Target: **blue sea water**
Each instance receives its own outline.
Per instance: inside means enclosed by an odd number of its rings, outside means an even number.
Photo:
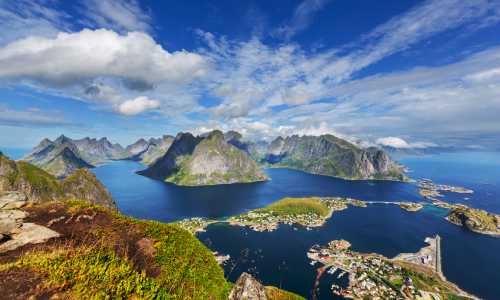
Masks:
[[[442,237],[442,266],[445,277],[465,290],[485,299],[499,299],[497,285],[500,280],[500,239],[475,233],[446,221],[447,210],[428,206],[418,212],[408,212],[394,205],[374,204],[366,208],[350,207],[346,210],[335,212],[323,227],[308,231],[299,226],[282,225],[274,232],[258,233],[242,227],[231,227],[224,223],[209,226],[206,231],[196,236],[212,250],[231,255],[233,259],[239,258],[242,250],[250,249],[246,263],[239,263],[232,271],[229,265],[224,268],[233,283],[243,271],[252,272],[266,285],[280,286],[280,279],[282,288],[309,298],[315,281],[318,266],[310,266],[305,252],[314,244],[324,245],[331,240],[342,238],[350,241],[353,250],[365,253],[378,253],[390,258],[402,252],[415,252],[426,245],[423,239],[438,234]],[[139,176],[135,172],[146,168],[142,164],[132,161],[118,161],[92,169],[100,181],[104,183],[116,201],[122,213],[141,219],[151,219],[163,222],[172,222],[191,217],[225,218],[268,205],[286,197],[336,196],[353,198],[365,201],[394,201],[429,202],[417,193],[419,188],[417,184],[374,180],[364,181],[345,180],[288,169],[263,169],[272,180],[264,182],[200,187],[187,187]],[[424,158],[407,158],[398,160],[415,171],[407,174],[410,178],[417,179],[430,178],[438,183],[462,187],[474,190],[472,195],[443,192],[443,201],[451,203],[461,203],[500,214],[500,153],[456,153]],[[337,280],[338,271],[335,275],[325,274],[320,278],[318,299],[336,299],[329,289],[331,284],[347,284],[347,276]],[[284,263],[287,268],[282,274],[278,266]],[[481,183],[491,183],[495,186],[485,185]],[[259,263],[258,256],[263,256]]]
[[[350,241],[353,250],[365,253],[378,253],[391,258],[401,252],[415,252],[425,245],[424,238],[438,234],[442,237],[442,266],[445,277],[463,289],[485,299],[500,299],[497,286],[500,281],[500,239],[475,233],[446,221],[447,210],[428,206],[418,212],[408,212],[394,205],[374,204],[366,208],[350,207],[346,210],[335,212],[323,227],[308,231],[297,225],[282,225],[274,232],[258,233],[243,227],[231,227],[224,223],[209,226],[206,231],[196,236],[211,249],[238,258],[242,250],[250,249],[246,263],[238,263],[231,273],[229,265],[224,269],[233,283],[243,271],[252,272],[266,285],[280,286],[285,289],[310,299],[319,265],[311,266],[305,252],[314,244],[323,245],[332,240],[342,238]],[[383,181],[356,181],[311,174],[291,169],[264,169],[272,180],[258,183],[195,187],[184,187],[136,175],[136,171],[145,169],[145,165],[132,161],[123,160],[103,165],[92,170],[113,196],[122,213],[141,219],[149,219],[165,222],[172,222],[191,217],[225,218],[268,205],[286,197],[336,196],[353,198],[366,201],[394,201],[429,202],[417,194],[418,184]],[[457,153],[439,155],[427,158],[406,158],[398,160],[415,171],[407,174],[410,178],[417,179],[430,178],[438,183],[462,187],[474,190],[472,195],[443,192],[445,202],[460,203],[500,215],[500,153]],[[338,272],[334,275],[324,274],[319,278],[320,289],[316,299],[341,299],[330,292],[330,284],[347,284],[347,276],[337,279]],[[29,149],[0,149],[4,154],[14,159],[20,159]],[[278,267],[284,263],[287,269],[282,273]],[[485,185],[481,183],[490,183],[495,185]]]

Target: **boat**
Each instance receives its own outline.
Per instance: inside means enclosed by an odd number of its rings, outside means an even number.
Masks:
[[[312,260],[310,264],[313,265],[318,261]]]
[[[294,228],[294,230],[297,230],[297,228]]]
[[[337,268],[332,266],[328,272],[330,274],[334,274],[337,269]]]

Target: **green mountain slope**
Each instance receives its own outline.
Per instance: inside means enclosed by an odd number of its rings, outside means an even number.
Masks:
[[[242,151],[227,143],[222,132],[215,130],[204,137],[200,136],[195,137],[189,133],[179,133],[165,155],[147,169],[136,173],[149,177],[156,178],[182,185],[208,185],[258,181],[267,180],[269,179],[263,171],[259,169],[255,162]]]
[[[118,210],[114,200],[102,183],[96,179],[94,174],[84,169],[79,169],[70,176],[60,181],[54,176],[32,164],[22,161],[16,162],[7,157],[0,152],[0,191],[16,191],[24,193],[30,201],[38,203],[57,200],[76,199],[104,206],[114,211]]]
[[[372,154],[346,141],[331,135],[313,136],[305,136],[301,137],[294,135],[285,139],[279,137],[273,141],[269,147],[265,157],[261,162],[270,166],[277,167],[287,167],[302,170],[311,173],[333,176],[348,179],[366,179],[407,180],[407,177],[399,172],[395,162],[388,154],[383,151],[372,151]]]

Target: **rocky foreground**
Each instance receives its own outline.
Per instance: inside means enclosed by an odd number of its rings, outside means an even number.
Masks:
[[[14,210],[0,210],[0,293],[2,300],[16,299],[101,299],[105,298],[122,299],[227,299],[304,299],[296,295],[270,287],[264,287],[246,274],[242,275],[235,285],[225,280],[223,271],[219,266],[210,250],[188,232],[173,224],[137,220],[89,203],[75,200],[53,201],[41,204],[25,201],[20,192],[8,192],[2,198],[1,207],[18,208]]]

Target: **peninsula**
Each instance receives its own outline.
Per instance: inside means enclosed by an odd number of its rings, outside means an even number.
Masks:
[[[343,178],[346,179],[373,179],[403,181],[410,181],[407,176],[400,172],[398,164],[385,152],[377,149],[371,153],[332,135],[327,134],[319,136],[304,136],[300,137],[297,135],[285,138],[279,137],[272,142],[260,164],[271,167],[283,167],[301,170],[306,172]]]

